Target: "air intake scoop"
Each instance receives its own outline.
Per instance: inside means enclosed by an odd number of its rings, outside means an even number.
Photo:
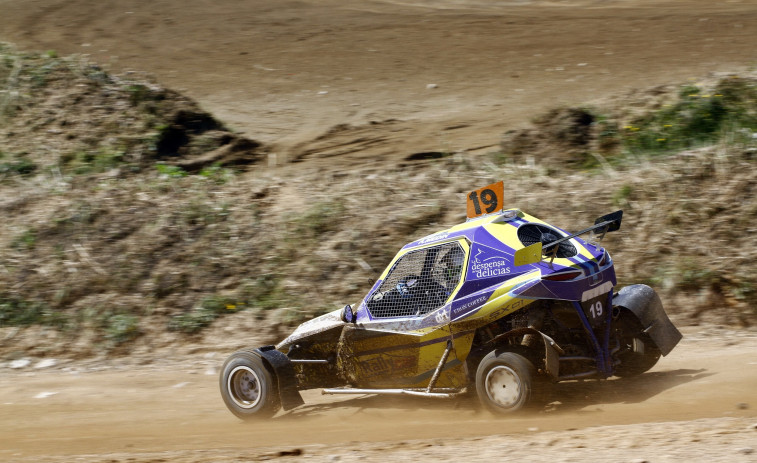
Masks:
[[[529,223],[519,226],[517,233],[518,238],[524,246],[528,246],[537,243],[541,242],[544,247],[564,237],[560,232],[546,225]],[[577,255],[577,249],[569,241],[563,241],[557,245],[558,249],[556,255],[557,258],[569,258]]]

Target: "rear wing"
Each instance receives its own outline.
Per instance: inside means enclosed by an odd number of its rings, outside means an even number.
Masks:
[[[547,250],[555,247],[555,254],[559,244],[586,233],[597,230],[602,230],[598,240],[604,239],[605,234],[619,229],[621,224],[623,211],[619,210],[610,214],[597,218],[594,225],[578,232],[543,245],[543,254],[547,256],[551,253]]]
[[[605,215],[596,219],[594,225],[580,231],[547,243],[538,242],[517,251],[514,257],[514,265],[517,266],[530,264],[538,262],[542,260],[542,256],[550,258],[550,265],[555,258],[559,248],[559,244],[589,232],[593,231],[601,233],[598,239],[600,241],[609,232],[617,231],[621,226],[623,211],[618,209],[618,211]]]

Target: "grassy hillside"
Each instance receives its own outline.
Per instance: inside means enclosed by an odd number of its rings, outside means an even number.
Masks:
[[[681,323],[713,322],[744,326],[757,321],[755,160],[757,156],[755,77],[711,79],[700,84],[637,92],[592,108],[560,108],[505,136],[501,152],[474,156],[460,152],[413,166],[326,173],[300,165],[273,169],[266,166],[267,147],[230,131],[186,97],[134,75],[113,76],[79,58],[20,53],[6,46],[0,49],[0,245],[0,355],[88,356],[99,353],[122,354],[133,350],[234,339],[243,344],[250,336],[274,340],[304,318],[359,300],[399,247],[408,241],[464,220],[465,192],[494,181],[504,179],[509,203],[566,229],[584,228],[597,216],[622,207],[626,213],[622,230],[604,242],[614,257],[621,284],[645,282],[661,290],[669,311]]]

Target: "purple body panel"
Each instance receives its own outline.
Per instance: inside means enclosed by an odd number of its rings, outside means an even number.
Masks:
[[[523,287],[514,289],[513,293],[521,297],[532,299],[554,299],[574,301],[580,301],[584,292],[588,291],[606,282],[611,282],[613,287],[617,284],[614,269],[612,265],[608,265],[603,270],[578,279],[566,281],[536,280],[533,285],[524,285]]]
[[[470,245],[470,252],[465,271],[465,280],[453,300],[413,323],[415,328],[437,325],[452,320],[458,320],[476,313],[496,290],[506,281],[537,269],[541,275],[534,273],[534,279],[517,286],[509,292],[513,296],[528,299],[556,299],[574,301],[581,301],[584,296],[608,281],[613,287],[617,284],[614,268],[611,260],[601,268],[599,263],[605,252],[603,248],[590,244],[579,238],[573,238],[593,254],[591,259],[578,255],[568,259],[575,266],[567,267],[554,263],[550,264],[547,259],[535,264],[530,264],[516,267],[513,262],[515,250],[496,238],[483,227],[489,222],[483,222],[481,226],[454,232],[439,232],[412,242],[401,248],[406,250],[429,245],[456,238],[465,237]],[[356,317],[358,322],[407,319],[409,317],[398,317],[391,319],[373,317],[368,311],[366,302],[380,286],[383,280],[378,280],[358,308]],[[563,271],[569,268],[582,270],[582,275],[577,278],[566,281],[551,281],[540,278],[553,273]],[[501,224],[517,228],[529,222],[520,217]],[[550,226],[567,236],[569,232]]]

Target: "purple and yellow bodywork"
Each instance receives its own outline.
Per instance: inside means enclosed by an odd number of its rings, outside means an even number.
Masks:
[[[611,308],[616,278],[612,259],[605,249],[568,233],[520,211],[511,209],[481,217],[411,242],[401,249],[354,311],[350,323],[339,310],[305,323],[276,347],[285,352],[309,338],[331,338],[328,349],[332,349],[340,374],[348,386],[364,388],[404,387],[409,388],[426,388],[437,369],[441,372],[433,386],[439,388],[464,388],[471,379],[465,363],[472,349],[476,331],[539,300],[562,300],[573,304],[586,325],[597,354],[597,372],[600,377],[610,376],[613,370],[608,348],[611,309],[596,311],[597,306]],[[369,302],[400,259],[409,253],[447,243],[456,243],[464,254],[464,268],[462,277],[441,307],[420,316],[378,317],[371,313]],[[525,247],[518,235],[519,228],[529,224],[544,225],[575,249],[574,255],[549,259],[539,257],[537,261],[519,265],[516,254]],[[555,362],[561,348],[545,336],[544,343],[545,371],[556,380],[560,379],[559,365]],[[446,363],[439,369],[439,361],[444,355]]]

